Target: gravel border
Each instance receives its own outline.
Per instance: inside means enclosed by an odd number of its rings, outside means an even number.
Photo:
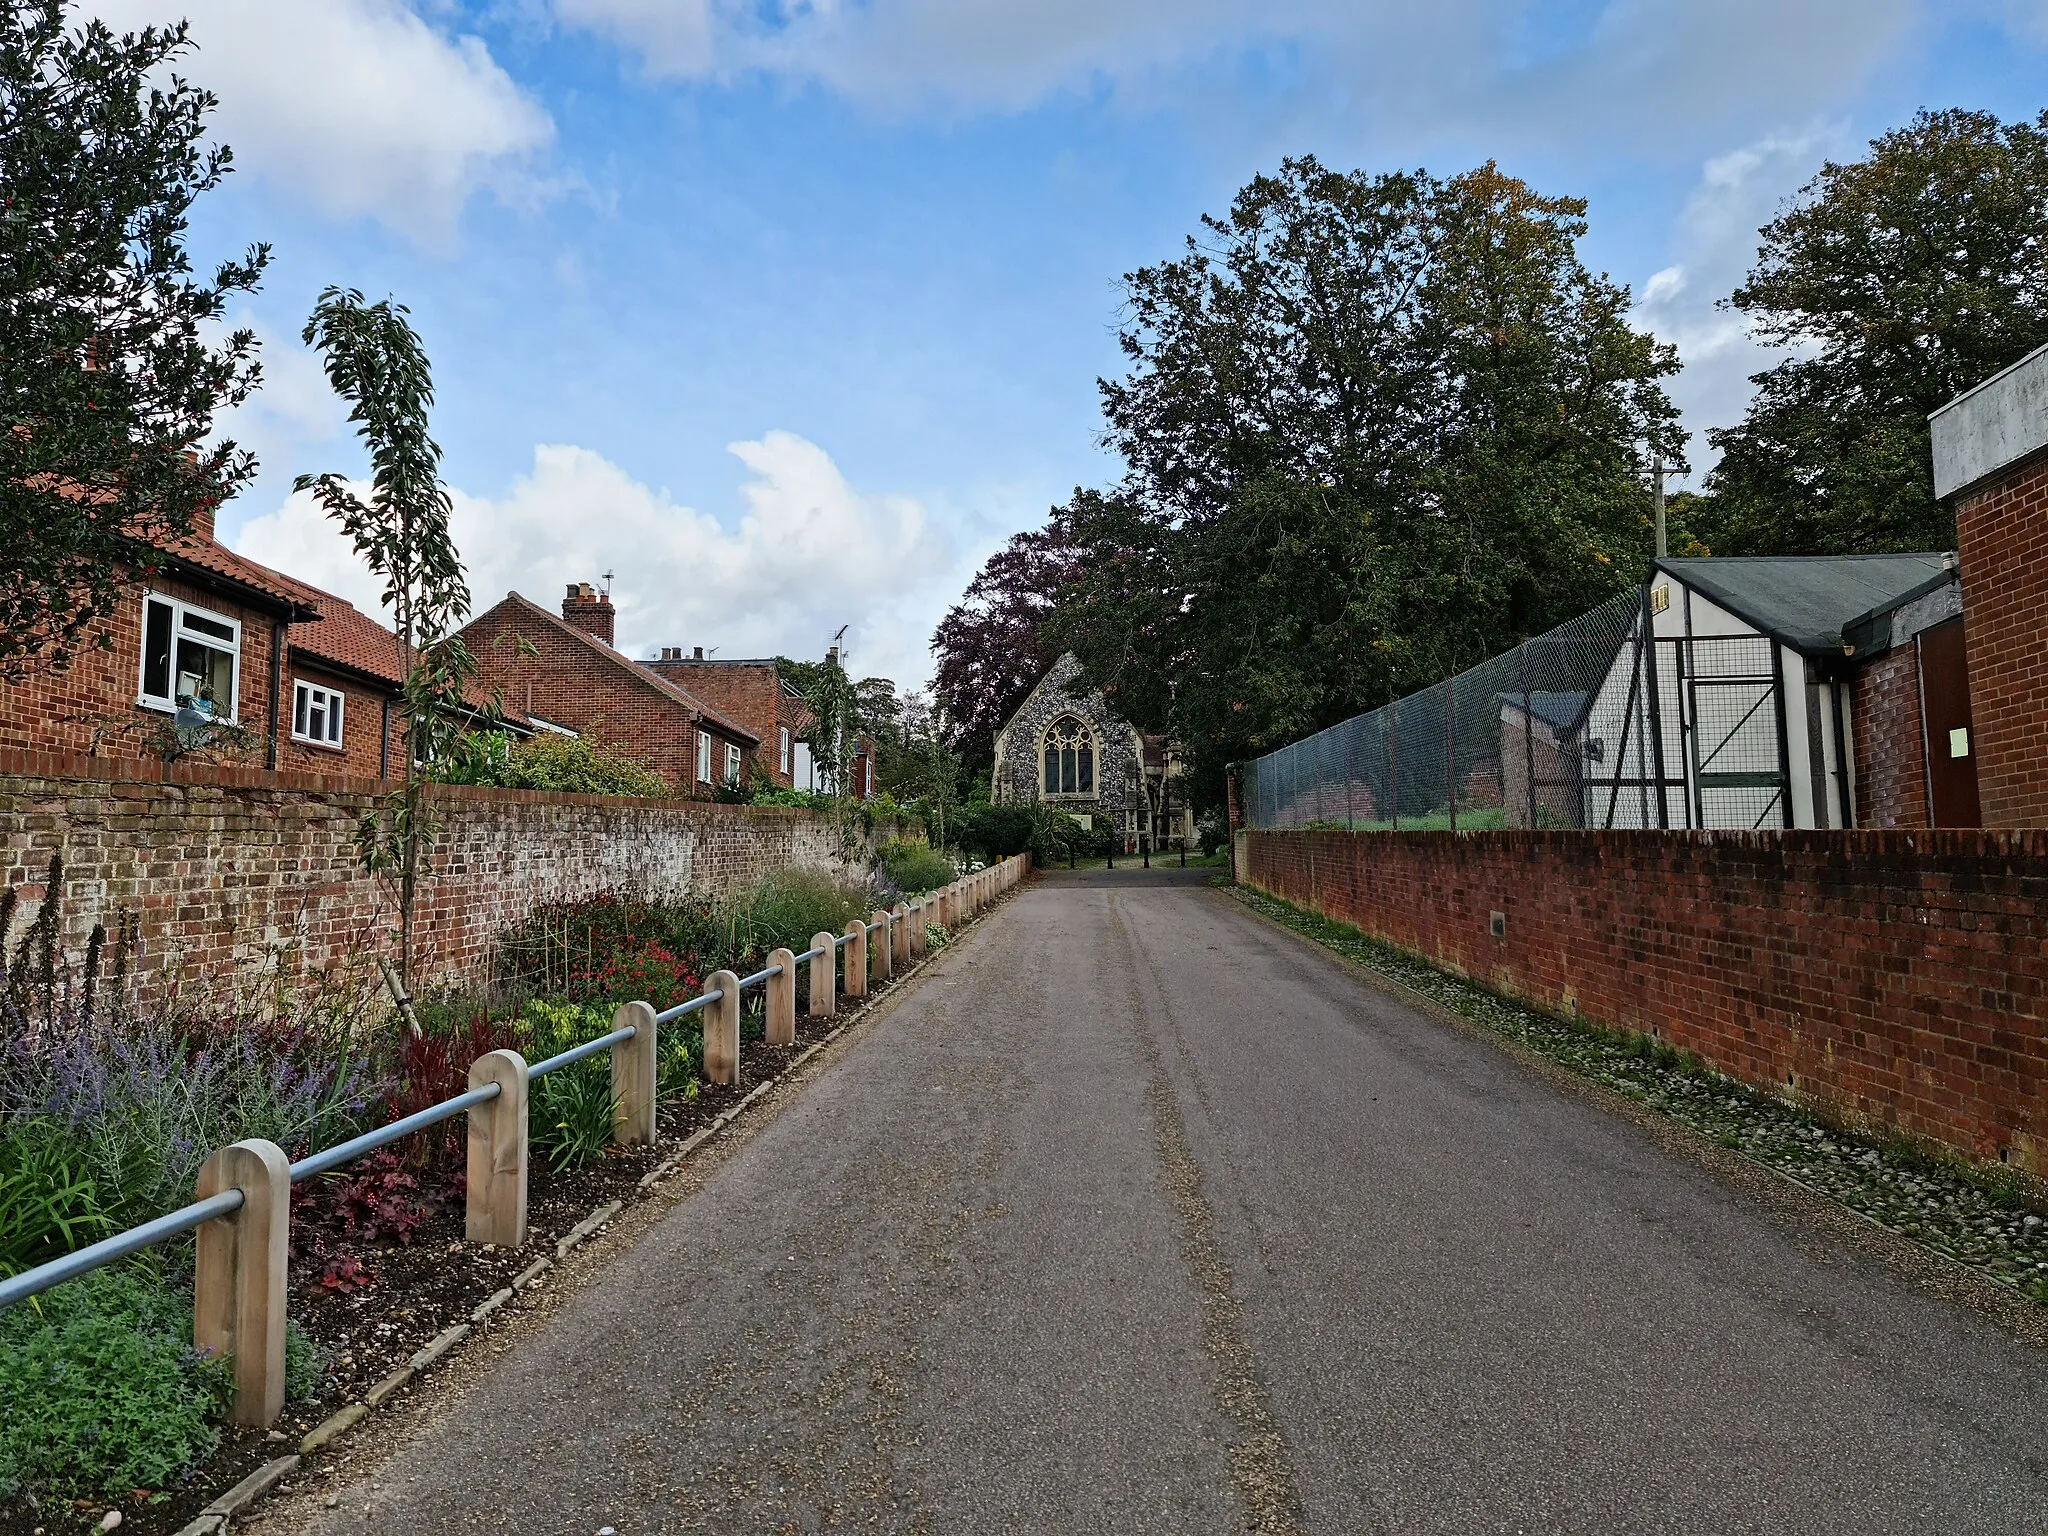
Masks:
[[[1345,964],[1345,969],[1441,1022],[1497,1045],[1541,1075],[1645,1127],[1660,1140],[1832,1233],[1910,1273],[1923,1286],[1983,1311],[2031,1342],[2048,1346],[2048,1220],[2040,1194],[2019,1178],[1976,1168],[1901,1139],[1886,1139],[1824,1120],[1809,1108],[1756,1091],[1658,1040],[1557,1018],[1503,997],[1359,930],[1242,886],[1223,886],[1227,895],[1257,918]]]

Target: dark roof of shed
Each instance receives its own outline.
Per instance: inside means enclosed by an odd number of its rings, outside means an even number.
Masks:
[[[1878,555],[1664,558],[1655,564],[1684,584],[1776,640],[1808,655],[1841,654],[1844,627],[1874,610],[1887,607],[1942,574],[1948,556],[1938,552]]]

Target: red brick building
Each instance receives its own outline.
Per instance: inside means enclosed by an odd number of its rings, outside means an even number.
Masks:
[[[586,583],[569,586],[559,617],[515,592],[465,625],[463,633],[478,661],[484,686],[501,690],[506,707],[520,711],[539,728],[553,727],[588,736],[649,765],[683,795],[709,796],[718,784],[744,776],[745,761],[762,744],[757,734],[676,682],[628,659],[613,647],[615,611],[609,597]]]
[[[686,656],[681,647],[663,647],[657,656],[638,664],[654,675],[674,683],[753,734],[758,742],[749,756],[752,774],[784,788],[799,787],[797,771],[805,754],[799,739],[811,719],[798,690],[780,677],[774,659],[708,659],[699,646]]]
[[[1968,619],[1969,718],[1955,744],[1972,758],[1984,827],[2000,828],[2048,826],[2048,348],[2043,348],[1942,408],[1931,417],[1936,494],[1955,501],[1962,604]],[[1931,754],[1938,763],[1942,742],[1934,741]]]

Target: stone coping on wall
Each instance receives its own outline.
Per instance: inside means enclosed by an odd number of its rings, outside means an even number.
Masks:
[[[172,787],[279,791],[331,795],[379,796],[393,792],[401,780],[153,759],[126,759],[0,748],[0,779],[26,779]],[[461,785],[434,785],[436,798],[528,805],[605,806],[628,808],[703,809],[770,820],[810,816],[816,813],[797,807],[743,805],[691,797],[652,798]]]

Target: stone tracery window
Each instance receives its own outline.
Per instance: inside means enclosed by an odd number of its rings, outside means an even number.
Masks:
[[[1046,730],[1042,755],[1044,791],[1046,795],[1070,795],[1091,796],[1095,794],[1095,748],[1092,733],[1079,719],[1070,715],[1059,718]]]

